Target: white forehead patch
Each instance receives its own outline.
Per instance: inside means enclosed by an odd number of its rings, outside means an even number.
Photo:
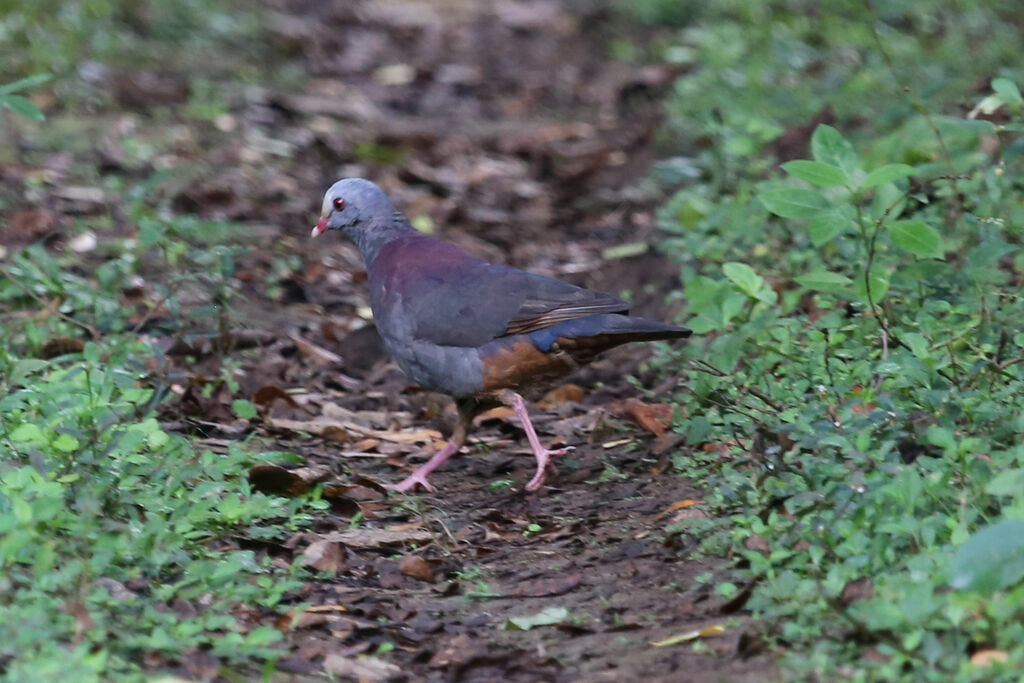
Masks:
[[[325,195],[322,205],[321,212],[321,216],[326,216],[330,214],[332,210],[333,206],[332,205],[333,199],[332,195],[329,190]]]

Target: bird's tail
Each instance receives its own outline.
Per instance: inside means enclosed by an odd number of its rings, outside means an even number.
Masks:
[[[567,351],[594,354],[629,342],[666,340],[689,337],[693,332],[689,329],[639,317],[616,314],[604,314],[585,317],[562,322],[530,334],[538,347],[547,350],[555,344]]]

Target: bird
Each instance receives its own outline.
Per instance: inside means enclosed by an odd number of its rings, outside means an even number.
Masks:
[[[550,385],[607,350],[629,342],[679,339],[692,335],[687,328],[629,315],[630,304],[619,298],[553,278],[486,261],[450,243],[417,231],[377,185],[363,178],[344,178],[331,185],[324,195],[321,214],[312,232],[313,238],[335,229],[354,241],[365,264],[373,318],[387,351],[411,380],[426,389],[454,397],[458,418],[450,439],[429,460],[401,482],[387,487],[395,491],[435,490],[427,477],[463,447],[474,417],[487,409],[504,405],[512,409],[521,422],[536,460],[536,472],[524,488],[532,492],[544,487],[549,470],[555,471],[551,459],[572,449],[548,449],[543,446],[530,419],[526,401],[538,399]]]

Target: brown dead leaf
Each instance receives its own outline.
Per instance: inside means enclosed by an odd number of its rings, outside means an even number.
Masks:
[[[86,632],[95,627],[95,623],[88,611],[87,607],[81,601],[73,601],[65,604],[65,610],[75,618],[75,631],[72,640],[72,644],[76,645],[81,642]]]
[[[653,455],[659,456],[668,452],[685,441],[686,436],[672,432],[666,432],[657,437],[650,448]]]
[[[545,597],[562,595],[572,590],[582,582],[582,574],[577,573],[551,578],[547,578],[523,582],[518,585],[512,595],[520,597]]]
[[[608,409],[614,414],[631,420],[652,433],[657,437],[665,433],[672,420],[672,407],[666,404],[648,404],[634,398],[630,398],[623,401],[618,401],[610,405]]]
[[[402,675],[402,670],[397,666],[378,658],[369,656],[357,657],[342,656],[334,653],[326,655],[323,665],[325,672],[332,675],[360,681],[385,681]]]
[[[353,450],[360,452],[365,452],[374,451],[380,443],[380,439],[370,438],[364,438],[352,444]]]
[[[433,583],[434,579],[432,570],[428,562],[423,557],[415,555],[409,555],[402,558],[399,564],[399,569],[402,574],[429,583]]]
[[[357,529],[348,531],[323,535],[323,540],[337,542],[349,547],[360,548],[378,548],[384,546],[408,543],[423,543],[433,540],[433,535],[428,531],[420,529]]]
[[[299,496],[305,494],[313,484],[323,480],[330,474],[329,469],[325,467],[300,468],[292,470],[273,464],[256,464],[249,470],[249,480],[254,489],[264,493],[291,496]]]
[[[302,553],[302,563],[323,572],[336,573],[345,567],[344,551],[340,543],[326,540],[320,540],[312,542]]]
[[[577,403],[582,402],[584,395],[584,391],[579,385],[569,383],[555,388],[548,392],[537,404],[541,408],[545,410],[550,410],[568,402]]]
[[[296,345],[300,356],[305,360],[315,364],[324,364],[341,363],[343,360],[340,356],[326,349],[306,340],[296,335],[288,335]]]
[[[296,407],[297,403],[285,390],[279,387],[271,385],[266,385],[259,388],[254,394],[251,401],[262,408],[270,408],[276,400],[282,400],[292,407]]]
[[[515,416],[514,410],[505,406],[500,406],[482,412],[476,415],[473,420],[473,424],[476,428],[489,421],[496,421],[506,423]]]
[[[746,538],[743,543],[744,547],[750,550],[754,550],[759,552],[766,553],[770,553],[770,547],[766,539],[762,536],[758,534],[753,534]]]
[[[31,239],[51,231],[57,226],[57,215],[50,210],[39,208],[32,208],[13,212],[8,219],[6,229],[17,238]]]
[[[698,499],[687,498],[675,502],[658,514],[656,519],[660,520],[678,511],[703,504],[703,501]]]
[[[872,580],[868,577],[863,577],[849,581],[844,587],[840,597],[840,602],[844,605],[848,605],[856,601],[870,598],[874,596]]]
[[[207,651],[196,648],[191,648],[183,658],[182,663],[193,681],[212,681],[216,679],[220,665],[220,660],[215,656]]]
[[[43,359],[49,359],[68,354],[81,352],[84,348],[84,342],[79,339],[59,337],[47,341],[40,350],[39,357]]]
[[[354,433],[364,437],[404,444],[412,444],[432,442],[442,438],[441,432],[431,429],[418,429],[387,431],[378,431],[348,420],[339,420],[326,417],[321,417],[310,420],[297,420],[278,418],[267,415],[264,419],[264,423],[268,428],[290,431],[301,431],[335,440],[344,432],[348,434]]]
[[[970,660],[971,664],[979,667],[986,668],[998,663],[1003,663],[1007,662],[1009,658],[1007,653],[1003,651],[994,649],[984,649],[976,652],[971,656]]]

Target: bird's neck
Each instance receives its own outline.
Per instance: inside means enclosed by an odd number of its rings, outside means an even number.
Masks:
[[[371,267],[383,247],[390,242],[400,237],[411,234],[419,234],[401,213],[395,211],[395,214],[384,219],[375,220],[374,224],[368,226],[354,235],[354,240],[363,258],[367,268]]]

